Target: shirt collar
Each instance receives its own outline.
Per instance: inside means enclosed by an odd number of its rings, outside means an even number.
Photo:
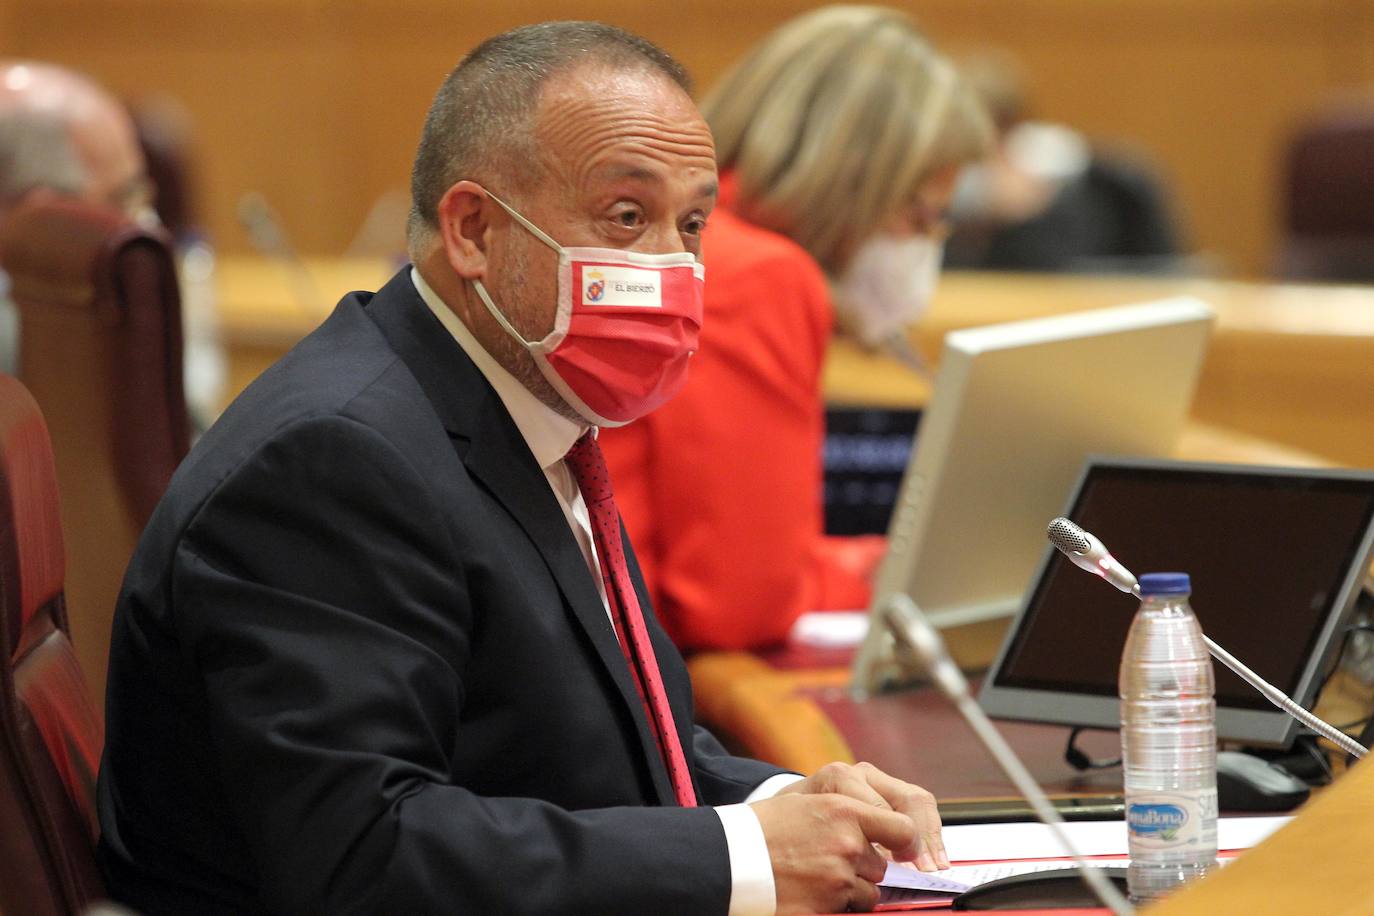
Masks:
[[[495,391],[513,420],[541,468],[546,470],[563,459],[569,449],[589,428],[564,416],[542,402],[488,353],[462,321],[428,284],[416,268],[412,267],[410,277],[421,298],[473,362]]]

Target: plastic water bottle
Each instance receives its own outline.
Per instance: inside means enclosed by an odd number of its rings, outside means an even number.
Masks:
[[[1185,573],[1156,573],[1139,577],[1142,602],[1128,635],[1120,669],[1124,790],[1130,859],[1128,884],[1131,901],[1139,904],[1155,899],[1215,867],[1217,802],[1214,674],[1201,630],[1189,604],[1190,580]]]

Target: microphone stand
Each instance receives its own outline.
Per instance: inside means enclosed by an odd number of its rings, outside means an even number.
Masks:
[[[1048,524],[1047,535],[1052,545],[1078,567],[1099,576],[1119,590],[1141,598],[1140,588],[1135,576],[1110,554],[1101,541],[1067,518],[1057,517]],[[1368,750],[1360,743],[1299,705],[1282,691],[1269,683],[1204,634],[1203,640],[1212,656],[1223,664],[1277,707],[1319,735],[1326,738],[1350,755],[1362,759]]]
[[[1272,703],[1306,726],[1335,744],[1348,754],[1360,759],[1368,754],[1368,750],[1354,739],[1302,707],[1283,692],[1269,683],[1203,633],[1203,640],[1212,656],[1253,687]],[[1141,596],[1138,584],[1131,593],[1137,597]]]
[[[1129,916],[1135,911],[1117,889],[1099,869],[1093,867],[1081,856],[1063,828],[1064,823],[1042,790],[971,695],[967,682],[949,655],[942,639],[910,597],[902,592],[892,596],[883,608],[883,617],[895,637],[919,658],[937,686],[956,707],[1003,770],[1072,859],[1087,884],[1101,902],[1119,916]]]
[[[261,253],[283,265],[288,272],[295,302],[310,319],[317,321],[327,312],[327,304],[309,269],[290,243],[280,220],[262,192],[249,191],[239,199],[237,214],[251,241]]]

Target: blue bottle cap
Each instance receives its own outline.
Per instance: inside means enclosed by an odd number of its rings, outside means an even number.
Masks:
[[[1141,575],[1138,580],[1142,595],[1156,595],[1189,594],[1191,590],[1190,578],[1187,573],[1171,572],[1164,573],[1150,573]]]

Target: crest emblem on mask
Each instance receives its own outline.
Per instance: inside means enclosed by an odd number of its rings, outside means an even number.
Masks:
[[[605,296],[605,281],[604,276],[600,271],[592,270],[587,272],[585,280],[584,300],[588,302],[598,302]]]

